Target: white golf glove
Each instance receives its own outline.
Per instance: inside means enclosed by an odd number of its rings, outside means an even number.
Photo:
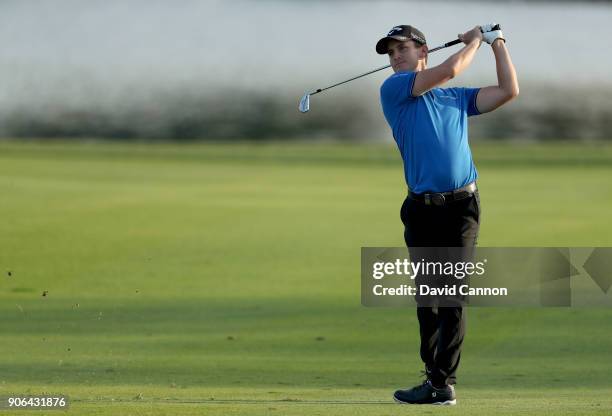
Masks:
[[[480,25],[483,39],[486,43],[491,44],[497,39],[502,39],[505,43],[505,39],[501,30],[501,28],[498,24],[494,23],[489,23],[491,24]]]

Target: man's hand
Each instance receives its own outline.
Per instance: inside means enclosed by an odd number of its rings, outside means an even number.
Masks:
[[[488,24],[484,24],[480,26],[481,30],[482,33],[489,32],[496,30],[500,30],[501,28],[499,24],[495,23],[490,23]]]
[[[475,26],[474,28],[462,34],[458,34],[458,36],[459,40],[460,40],[467,45],[468,44],[475,40],[479,40],[479,46],[481,41],[482,43],[483,38],[483,34],[482,34],[480,26]]]
[[[500,39],[505,42],[505,39],[501,30],[501,28],[498,24],[494,23],[482,25],[480,26],[482,33],[482,39],[487,43],[492,45],[495,40]]]

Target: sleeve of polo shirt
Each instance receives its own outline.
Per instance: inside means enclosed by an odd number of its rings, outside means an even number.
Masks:
[[[480,115],[481,114],[476,105],[476,101],[478,93],[481,88],[461,88],[463,95],[463,99],[464,107],[467,112],[467,115],[470,116]]]
[[[383,102],[394,105],[402,104],[407,101],[416,99],[412,95],[412,91],[415,79],[416,72],[401,72],[393,75],[384,82],[381,88],[381,97]]]

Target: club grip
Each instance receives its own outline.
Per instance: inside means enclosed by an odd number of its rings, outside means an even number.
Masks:
[[[448,42],[444,44],[444,47],[449,47],[463,42],[459,39],[455,39],[455,40]]]

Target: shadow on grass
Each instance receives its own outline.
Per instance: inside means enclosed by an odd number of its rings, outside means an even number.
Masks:
[[[331,299],[135,299],[83,300],[77,305],[74,299],[12,299],[2,301],[0,330],[4,339],[0,351],[4,358],[0,382],[34,385],[81,385],[85,386],[154,385],[170,389],[192,387],[271,388],[307,387],[325,389],[343,388],[360,389],[404,387],[418,382],[418,371],[422,366],[418,358],[418,328],[413,310],[364,308],[351,302]],[[609,352],[612,345],[612,336],[601,331],[601,322],[611,314],[606,310],[571,311],[567,309],[530,310],[483,308],[469,311],[471,318],[462,370],[466,387],[502,386],[506,384],[544,388],[609,385]]]

